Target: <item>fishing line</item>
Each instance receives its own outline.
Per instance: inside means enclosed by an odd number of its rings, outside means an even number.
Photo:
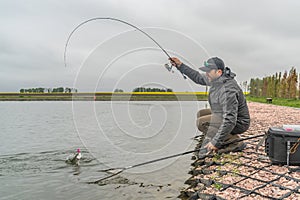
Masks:
[[[130,169],[146,165],[157,162],[165,160],[172,158],[181,156],[196,152],[197,152],[202,150],[206,148],[197,148],[197,149],[184,152],[159,158],[157,159],[151,160],[141,163],[125,167],[120,167],[112,168],[101,170],[98,171],[101,172],[105,172],[111,174],[107,176],[99,179],[95,181],[90,181],[86,183],[91,184],[96,184],[100,183],[105,180],[109,179],[129,169]],[[251,137],[237,139],[229,142],[227,142],[223,145],[229,145],[234,143],[252,139],[264,136],[266,134],[259,134],[261,135],[249,136]],[[205,157],[209,156],[208,153]]]
[[[66,42],[64,52],[64,63],[65,67],[67,67],[66,56],[67,48],[70,40],[75,31],[85,24],[92,21],[99,20],[110,20],[119,22],[127,25],[132,27],[142,33],[154,42],[163,52],[168,58],[168,59],[174,63],[175,63],[172,59],[171,57],[165,49],[153,38],[147,33],[141,29],[134,25],[128,22],[116,18],[108,17],[96,17],[87,20],[81,23],[74,28],[69,35]],[[172,65],[168,68],[166,67],[170,72],[172,69]],[[186,79],[186,76],[182,73],[181,73],[184,79]]]

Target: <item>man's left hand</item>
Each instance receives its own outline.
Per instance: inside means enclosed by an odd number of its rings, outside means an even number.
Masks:
[[[205,147],[207,148],[208,152],[217,152],[218,150],[218,148],[214,146],[210,141]]]

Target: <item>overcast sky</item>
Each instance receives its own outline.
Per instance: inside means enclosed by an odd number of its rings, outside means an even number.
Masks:
[[[169,72],[162,66],[169,61],[167,57],[156,44],[144,35],[127,25],[115,21],[105,20],[100,20],[89,22],[76,31],[70,41],[67,51],[67,67],[64,66],[63,56],[66,40],[71,31],[80,23],[93,17],[114,17],[128,22],[142,29],[154,38],[172,56],[177,56],[192,67],[196,69],[202,65],[203,61],[213,56],[219,56],[237,75],[237,82],[248,81],[252,78],[265,76],[289,69],[294,65],[299,71],[300,61],[299,57],[300,35],[300,1],[252,0],[183,0],[100,0],[96,1],[86,0],[42,0],[0,0],[0,92],[18,92],[20,88],[43,87],[75,87],[80,91],[112,91],[117,88],[129,91],[138,86],[171,88],[175,91],[203,91],[205,87],[196,85],[189,80],[184,80],[176,69],[173,74]]]

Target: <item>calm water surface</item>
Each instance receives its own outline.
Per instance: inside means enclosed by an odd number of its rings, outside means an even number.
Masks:
[[[206,102],[0,102],[1,143],[0,148],[0,199],[50,199],[176,199],[179,194],[180,189],[186,187],[183,183],[189,177],[188,172],[191,164],[190,155],[172,159],[131,169],[126,171],[115,178],[108,180],[99,185],[85,183],[108,175],[98,170],[113,167],[125,167],[193,149],[195,145],[190,138],[196,135],[195,117],[198,110],[205,107]],[[82,149],[82,159],[79,167],[66,164],[64,159],[78,148]]]

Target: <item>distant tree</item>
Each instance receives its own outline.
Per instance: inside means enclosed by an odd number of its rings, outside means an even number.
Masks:
[[[22,88],[21,90],[20,88],[20,93],[24,93],[25,91],[26,90]]]
[[[37,92],[40,93],[44,93],[46,89],[41,87],[39,87],[38,89],[37,87]]]
[[[133,92],[173,92],[173,90],[169,88],[161,88],[163,89],[159,88],[149,88],[140,87],[133,89]]]
[[[64,92],[64,88],[63,87],[59,87],[57,88],[53,88],[52,91],[54,93],[63,93]]]
[[[247,81],[242,81],[241,83],[240,81],[240,86],[243,91],[246,92],[247,92]]]
[[[146,90],[146,89],[142,87],[137,87],[139,88],[136,88],[132,91],[135,92],[145,92]]]
[[[270,89],[270,95],[271,97],[275,97],[275,75],[271,75],[273,76],[270,76],[270,80],[271,84]]]
[[[71,93],[72,89],[67,87],[65,89],[65,93]]]
[[[268,86],[267,77],[264,77],[262,81],[263,81],[262,92],[261,96],[262,95],[263,96],[267,96],[267,88]]]
[[[58,90],[58,92],[63,93],[64,92],[64,88],[63,87],[59,87]]]
[[[250,95],[255,96],[262,96],[266,95],[263,93],[266,93],[266,89],[263,87],[266,87],[266,82],[265,84],[263,79],[256,78],[256,79],[251,78],[253,79],[250,80]]]
[[[281,80],[280,84],[280,88],[279,97],[284,98],[286,98],[287,88],[287,78],[288,74],[287,76],[287,71],[285,71]]]
[[[296,70],[293,66],[289,73],[287,80],[287,98],[296,98],[297,88],[297,81],[298,79]]]
[[[255,79],[251,78],[250,81],[250,95],[255,96],[256,96],[256,88],[257,90],[256,85]]]
[[[277,73],[275,74],[274,85],[274,97],[278,97],[278,90],[280,82],[281,74],[280,72],[279,74]]]
[[[133,88],[133,92],[139,92],[139,88],[135,88],[134,90]]]
[[[121,89],[115,89],[114,92],[125,92]]]
[[[299,81],[298,90],[298,99],[300,99],[300,72],[299,74],[298,78],[299,76],[299,80],[298,83]]]
[[[267,89],[266,96],[269,97],[274,97],[274,76],[270,76],[266,78],[267,80]]]

